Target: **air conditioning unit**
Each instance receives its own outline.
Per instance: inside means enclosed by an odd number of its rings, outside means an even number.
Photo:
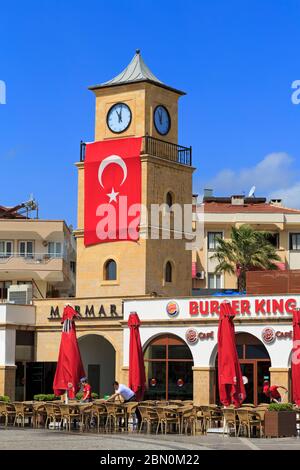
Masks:
[[[205,271],[198,271],[200,272],[196,272],[196,274],[195,278],[199,280],[204,280],[205,278]]]
[[[20,304],[31,304],[33,296],[32,291],[32,285],[28,284],[20,284],[18,285],[11,285],[8,289],[8,301],[9,303]]]

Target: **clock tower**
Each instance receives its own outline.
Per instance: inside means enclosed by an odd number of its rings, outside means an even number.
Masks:
[[[142,171],[141,180],[142,184],[141,201],[150,214],[152,206],[166,204],[162,211],[168,210],[174,204],[181,208],[192,203],[192,175],[191,148],[178,145],[178,100],[185,93],[162,82],[152,73],[143,60],[138,49],[130,64],[116,77],[104,83],[90,87],[96,98],[95,127],[95,141],[101,141],[133,137],[142,137],[141,165]],[[77,297],[90,297],[139,296],[150,295],[169,296],[190,295],[192,283],[192,264],[191,251],[186,250],[186,240],[174,228],[174,212],[170,209],[170,225],[167,238],[162,232],[159,220],[156,239],[149,237],[154,222],[149,217],[146,224],[141,226],[139,241],[115,241],[84,247],[84,143],[81,154],[81,161],[76,164],[78,168],[78,228],[75,233],[77,238]]]

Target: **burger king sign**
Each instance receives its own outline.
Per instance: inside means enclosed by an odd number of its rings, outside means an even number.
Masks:
[[[179,313],[179,307],[178,303],[174,301],[169,301],[171,302],[168,302],[166,307],[166,311],[169,317],[172,318],[176,317]]]

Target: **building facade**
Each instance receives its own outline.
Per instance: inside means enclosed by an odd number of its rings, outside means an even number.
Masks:
[[[34,394],[51,392],[61,336],[61,320],[65,302],[71,303],[80,314],[76,329],[84,366],[93,390],[102,396],[112,391],[112,383],[115,379],[122,383],[128,383],[129,337],[127,322],[130,312],[137,312],[141,321],[141,335],[147,375],[147,396],[161,398],[193,398],[198,403],[212,403],[218,399],[216,362],[217,352],[218,298],[214,297],[191,297],[192,287],[206,287],[208,275],[213,272],[205,246],[197,251],[186,250],[186,236],[176,237],[172,217],[168,238],[153,239],[141,236],[138,242],[117,241],[84,246],[84,189],[85,147],[83,143],[79,162],[75,164],[78,170],[78,226],[75,232],[77,242],[76,297],[37,298],[30,308],[30,318],[22,318],[22,305],[16,313],[10,305],[4,304],[0,324],[2,335],[0,358],[0,394],[7,393],[13,398],[30,399]],[[153,75],[138,52],[123,73],[108,82],[91,87],[96,99],[95,141],[112,140],[124,137],[142,137],[141,164],[141,202],[147,209],[154,204],[163,204],[166,212],[175,203],[182,208],[192,202],[192,168],[191,148],[178,145],[178,99],[185,93],[164,84]],[[231,298],[235,309],[241,309],[236,320],[237,343],[244,374],[249,380],[248,391],[249,401],[262,401],[261,388],[263,376],[270,375],[272,382],[287,386],[289,382],[291,339],[291,309],[299,304],[298,296],[287,298]],[[215,211],[205,210],[205,239],[214,240],[209,232],[222,232],[227,238],[232,223],[264,224],[262,228],[271,228],[285,233],[287,220],[291,228],[297,234],[298,212],[270,211],[262,216],[260,211],[248,211],[241,203],[234,214],[219,208]],[[109,120],[113,109],[118,109],[116,125],[122,125],[121,108],[131,117],[123,129],[118,133]],[[202,283],[191,286],[194,269],[207,273]],[[57,242],[47,230],[42,235],[39,241]],[[150,220],[140,227],[141,233],[149,233],[153,227]],[[233,287],[234,280],[225,278],[219,286]],[[23,240],[30,239],[35,226],[28,224],[32,231]],[[160,236],[163,228],[159,225]]]
[[[193,288],[203,290],[237,289],[237,277],[230,274],[216,274],[215,269],[217,264],[216,260],[212,259],[218,244],[217,239],[220,237],[226,240],[230,239],[231,228],[247,224],[259,231],[270,231],[270,241],[275,247],[280,258],[279,269],[286,270],[300,269],[300,211],[284,207],[281,200],[275,200],[267,201],[266,198],[248,197],[240,195],[228,197],[215,197],[211,194],[204,195],[202,203],[194,207],[196,220],[196,207],[200,215],[200,223],[204,225],[203,244],[193,252]]]
[[[25,284],[30,285],[33,299],[62,296],[66,297],[75,295],[75,282],[76,248],[75,240],[70,230],[64,221],[46,220],[23,218],[6,218],[0,218],[0,302],[6,302],[9,298],[9,290],[13,286],[20,286],[20,292]],[[15,287],[11,290],[19,290]]]
[[[129,329],[126,325],[131,312],[137,312],[141,321],[140,331],[146,367],[147,387],[147,397],[154,399],[192,399],[199,404],[218,403],[217,338],[219,309],[223,298],[206,296],[207,297],[142,300],[129,300],[124,302],[124,339],[123,344],[124,370],[129,366]],[[268,377],[273,384],[282,385],[290,389],[290,376],[292,341],[292,310],[299,307],[300,295],[289,296],[242,296],[230,297],[230,301],[236,314],[235,322],[236,343],[243,375],[247,378],[246,390],[247,402],[256,404],[267,401],[262,391],[264,378]],[[284,401],[288,400],[289,396],[284,396]]]

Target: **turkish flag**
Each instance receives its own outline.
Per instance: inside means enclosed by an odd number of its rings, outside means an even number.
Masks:
[[[86,144],[86,153],[84,165],[84,240],[85,246],[106,242],[125,240],[137,241],[139,237],[139,230],[141,207],[141,162],[140,157],[142,138],[129,138],[123,139],[102,141]]]

